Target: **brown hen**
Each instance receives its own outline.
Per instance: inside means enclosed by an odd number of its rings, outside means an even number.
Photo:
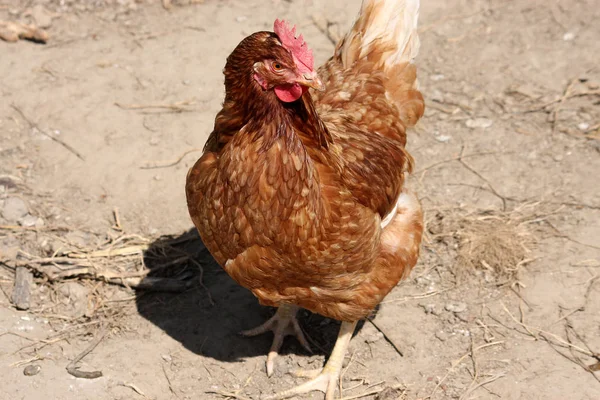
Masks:
[[[272,399],[281,399],[314,390],[325,391],[327,400],[332,399],[346,349],[358,320],[367,316],[395,285],[408,274],[417,261],[422,232],[422,213],[417,197],[404,186],[413,160],[405,149],[407,128],[415,124],[424,112],[423,98],[417,88],[416,69],[412,62],[418,51],[417,23],[419,0],[364,0],[360,13],[353,27],[337,46],[333,57],[315,73],[311,54],[301,36],[297,38],[284,22],[276,21],[274,32],[257,32],[244,39],[229,56],[224,70],[226,95],[203,155],[188,173],[186,189],[189,213],[203,241],[216,260],[238,283],[252,291],[262,304],[279,308],[275,316],[261,326],[245,333],[252,336],[272,329],[276,335],[267,360],[267,374],[272,374],[275,357],[285,335],[294,334],[305,347],[309,348],[295,317],[298,306],[342,322],[338,340],[324,369],[313,379],[300,386],[274,395]]]

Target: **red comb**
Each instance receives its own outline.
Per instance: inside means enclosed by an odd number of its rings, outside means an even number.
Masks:
[[[312,51],[308,47],[304,40],[302,35],[295,37],[296,31],[296,27],[294,26],[290,29],[286,21],[277,19],[274,24],[274,31],[280,39],[284,48],[290,51],[298,67],[301,72],[313,72],[314,62]]]

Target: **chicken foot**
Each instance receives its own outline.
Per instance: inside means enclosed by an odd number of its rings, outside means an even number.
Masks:
[[[342,322],[337,339],[331,354],[325,366],[317,376],[309,381],[295,387],[264,398],[264,400],[280,400],[315,391],[321,391],[325,393],[325,400],[334,400],[335,389],[341,374],[342,367],[346,352],[353,333],[358,321],[354,322]],[[309,371],[309,373],[304,373],[303,376],[315,375],[312,373],[317,371]]]
[[[267,376],[271,376],[274,369],[274,363],[279,351],[285,337],[293,335],[308,352],[312,353],[311,348],[297,321],[296,314],[299,308],[295,305],[283,304],[278,309],[274,316],[261,325],[253,329],[240,332],[242,336],[255,336],[270,331],[275,335],[266,361]]]

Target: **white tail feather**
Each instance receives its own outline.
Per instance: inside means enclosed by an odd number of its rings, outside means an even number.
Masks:
[[[418,53],[420,44],[417,32],[420,0],[363,0],[361,10],[353,26],[344,39],[338,46],[337,53],[346,67],[350,67],[355,61],[362,59],[377,51],[382,53],[380,59],[383,63],[382,67],[386,69],[390,66],[405,62],[412,62]]]

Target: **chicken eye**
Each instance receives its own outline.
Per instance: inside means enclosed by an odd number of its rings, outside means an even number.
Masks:
[[[272,69],[275,71],[281,71],[283,68],[281,64],[277,62],[273,62],[272,65]]]

